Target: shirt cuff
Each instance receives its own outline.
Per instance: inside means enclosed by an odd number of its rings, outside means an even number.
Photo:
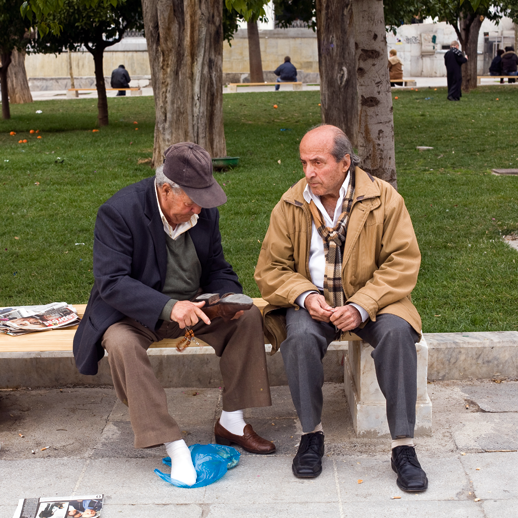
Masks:
[[[307,297],[308,296],[313,293],[318,293],[317,291],[311,290],[303,293],[296,298],[295,302],[298,306],[304,308],[305,310],[305,300]]]
[[[166,321],[171,322],[171,313],[174,306],[178,301],[175,299],[170,299],[165,305],[160,315],[160,319]]]
[[[356,308],[359,312],[361,316],[362,322],[362,323],[366,321],[369,317],[369,315],[367,311],[365,309],[358,305],[354,303],[352,303],[348,304]]]

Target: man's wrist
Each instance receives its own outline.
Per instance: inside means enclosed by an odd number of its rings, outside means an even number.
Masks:
[[[306,309],[305,306],[305,301],[309,295],[314,294],[318,294],[318,292],[316,291],[311,291],[311,290],[305,292],[298,296],[295,302],[300,307]]]
[[[176,302],[179,302],[175,299],[169,299],[169,300],[165,305],[160,315],[160,320],[165,320],[163,321],[171,322],[171,313]]]
[[[352,306],[357,309],[360,314],[362,323],[366,321],[369,317],[369,315],[367,311],[365,309],[358,305],[354,303],[349,303],[350,306]]]

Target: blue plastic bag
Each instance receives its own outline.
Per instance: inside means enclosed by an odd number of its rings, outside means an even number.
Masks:
[[[186,485],[176,480],[156,469],[154,471],[161,479],[177,487],[186,488],[197,488],[209,485],[217,481],[224,476],[228,469],[234,468],[239,463],[240,454],[235,448],[214,444],[202,445],[196,444],[189,447],[191,453],[191,457],[197,474],[197,480],[195,484],[191,486]],[[170,457],[166,457],[161,461],[166,465],[171,467],[171,461]]]

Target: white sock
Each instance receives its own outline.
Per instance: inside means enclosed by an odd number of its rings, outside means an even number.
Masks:
[[[414,439],[409,437],[404,437],[406,438],[395,439],[397,440],[392,440],[391,448],[393,449],[399,446],[403,446],[404,445],[414,447]]]
[[[177,441],[165,443],[166,450],[171,459],[171,478],[190,486],[196,483],[197,475],[192,460],[190,452],[184,440],[177,440]]]
[[[229,432],[235,435],[242,436],[244,435],[244,429],[246,425],[243,416],[243,410],[239,410],[231,412],[228,412],[223,410],[220,419],[220,424]]]
[[[323,429],[321,421],[315,428],[313,431],[309,432],[302,433],[302,435],[305,435],[309,433],[323,432]]]

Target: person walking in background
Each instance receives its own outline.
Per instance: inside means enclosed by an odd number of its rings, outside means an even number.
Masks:
[[[489,72],[491,76],[499,76],[503,75],[502,70],[502,56],[505,52],[504,49],[498,49],[497,54],[493,59],[489,68]],[[504,78],[500,78],[500,83],[504,82]]]
[[[122,63],[118,68],[112,71],[110,84],[112,88],[129,88],[131,79],[128,72]],[[126,91],[124,90],[119,90],[116,96],[126,96]]]
[[[463,54],[459,49],[459,44],[456,40],[451,43],[450,50],[444,55],[446,70],[447,68],[448,101],[460,101],[461,93],[462,76],[461,65],[467,62],[468,57],[463,55]]]
[[[505,49],[505,53],[502,54],[502,75],[515,76],[518,74],[518,56],[514,50],[514,46],[506,46]],[[513,83],[516,81],[513,79],[509,79],[508,82]]]
[[[284,63],[279,66],[274,72],[275,75],[278,76],[277,83],[286,82],[297,82],[297,70],[295,66],[291,63],[291,59],[288,55],[284,59]],[[280,87],[280,83],[275,86],[275,90],[278,91]]]
[[[403,63],[397,55],[397,51],[395,49],[391,49],[389,55],[388,64],[391,86],[391,87],[398,86],[403,86]]]

